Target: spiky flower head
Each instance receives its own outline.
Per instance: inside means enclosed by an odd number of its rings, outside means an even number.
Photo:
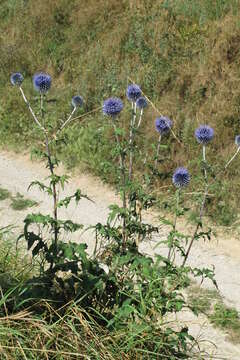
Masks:
[[[167,134],[172,126],[172,122],[169,118],[164,116],[159,116],[161,117],[156,118],[155,123],[156,130],[162,135],[163,135]]]
[[[128,100],[135,102],[136,102],[136,100],[140,97],[142,92],[141,91],[140,87],[139,86],[135,84],[132,84],[128,86],[126,93]]]
[[[104,101],[102,109],[103,113],[108,116],[114,117],[116,116],[122,111],[123,107],[123,103],[120,98],[116,98],[112,97],[114,98],[110,98]]]
[[[83,104],[83,98],[81,96],[77,95],[72,97],[72,101],[71,102],[74,108],[81,107]]]
[[[146,108],[148,104],[146,98],[141,96],[141,97],[138,98],[136,102],[136,106],[140,109],[142,109]]]
[[[12,84],[12,85],[16,86],[20,86],[22,83],[24,79],[23,75],[21,73],[17,72],[15,73],[13,73],[10,78],[10,80]]]
[[[240,146],[240,135],[237,135],[235,138],[235,143],[239,148]]]
[[[181,188],[189,185],[190,180],[190,176],[187,169],[183,167],[180,167],[175,170],[175,171],[172,178],[173,183],[176,187]]]
[[[52,80],[50,75],[40,72],[42,73],[38,73],[33,76],[33,83],[35,90],[41,93],[41,94],[45,93],[50,89]]]
[[[209,143],[213,138],[214,134],[214,131],[210,126],[206,125],[200,125],[195,131],[195,136],[198,142],[199,143],[205,145]]]

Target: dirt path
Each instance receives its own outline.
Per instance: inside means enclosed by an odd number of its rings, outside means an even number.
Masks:
[[[27,198],[37,201],[38,205],[34,208],[21,211],[16,211],[10,208],[10,203],[9,199],[0,202],[0,227],[12,224],[16,227],[15,231],[19,234],[23,226],[23,220],[29,212],[35,212],[50,213],[52,206],[51,202],[48,197],[37,188],[33,187],[28,191],[28,187],[31,181],[36,180],[43,181],[48,174],[47,169],[44,169],[43,165],[29,160],[29,156],[18,155],[4,152],[0,152],[0,167],[1,171],[0,186],[10,191],[13,195],[19,192]],[[200,267],[212,265],[215,267],[216,277],[220,291],[226,303],[234,307],[240,312],[240,241],[231,237],[227,238],[226,235],[207,243],[199,242],[195,246],[189,259],[189,264]],[[78,173],[74,175],[66,189],[63,195],[71,195],[78,187],[91,198],[95,203],[82,199],[78,206],[71,204],[68,209],[61,209],[61,218],[68,218],[83,224],[87,227],[95,224],[99,222],[105,223],[107,218],[108,210],[108,206],[113,203],[119,201],[114,191],[100,181],[88,175]],[[219,359],[236,360],[240,360],[240,347],[227,342],[225,334],[211,327],[208,323],[205,317],[195,318],[191,315],[185,315],[184,320],[189,326],[192,332],[196,335],[201,334],[201,337],[216,343],[218,347],[216,351],[213,346],[210,346],[215,357]],[[165,237],[167,232],[166,228],[162,228],[158,238],[154,238],[151,244],[142,244],[143,251],[149,253],[158,252],[163,253],[166,251],[163,247],[153,251],[154,245],[161,239]],[[77,236],[74,240],[87,242],[90,252],[94,247],[95,243],[93,234],[91,230],[83,233],[81,237]],[[157,221],[152,214],[146,217],[150,218],[153,222]],[[211,284],[204,285],[211,287]]]

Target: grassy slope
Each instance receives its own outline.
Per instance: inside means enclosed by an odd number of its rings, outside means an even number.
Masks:
[[[0,138],[4,146],[10,146],[18,149],[31,144],[38,135],[30,117],[24,110],[24,104],[9,83],[9,75],[14,71],[20,71],[27,77],[24,84],[27,93],[32,95],[31,101],[36,103],[31,85],[31,75],[37,71],[42,70],[49,72],[54,78],[54,85],[49,97],[56,100],[57,106],[52,102],[47,105],[52,112],[51,122],[61,118],[71,110],[69,104],[72,95],[76,93],[83,95],[86,103],[84,112],[101,105],[103,99],[112,95],[124,97],[128,76],[132,77],[142,88],[160,110],[174,120],[175,131],[186,147],[182,147],[173,139],[166,140],[170,147],[164,150],[163,156],[166,160],[161,164],[166,180],[159,180],[159,184],[170,182],[171,171],[178,165],[187,165],[194,174],[198,165],[196,159],[200,150],[192,136],[197,124],[207,123],[214,127],[216,134],[214,142],[208,155],[213,163],[217,159],[221,164],[234,150],[234,137],[239,133],[240,97],[239,77],[240,73],[240,33],[239,0],[195,0],[165,0],[161,1],[143,0],[83,0],[79,1],[73,0],[2,0],[0,11],[1,32],[0,39]],[[105,129],[103,117],[100,112],[87,120],[81,130],[77,123],[68,131],[69,140],[67,150],[63,155],[69,166],[82,162],[95,173],[111,181],[113,172],[112,165],[105,163],[110,159],[112,133]],[[211,202],[215,209],[220,222],[227,224],[231,222],[234,208],[239,201],[238,180],[240,159],[237,159],[225,178],[223,187],[216,185],[218,194]],[[150,148],[157,138],[154,128],[154,119],[158,113],[150,108],[146,112],[142,141],[144,148]],[[138,159],[138,167],[141,172],[141,159]]]

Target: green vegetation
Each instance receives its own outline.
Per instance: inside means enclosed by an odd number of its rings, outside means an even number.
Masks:
[[[11,194],[8,190],[1,187],[0,188],[0,201],[2,201],[8,199],[11,195]]]
[[[14,360],[48,358],[59,360],[83,358],[97,360],[101,359],[106,360],[133,360],[137,359],[150,360],[161,360],[168,358],[173,360],[189,358],[185,355],[175,355],[173,350],[178,343],[178,349],[188,347],[187,342],[193,340],[189,337],[187,328],[182,328],[178,333],[170,329],[175,324],[164,320],[164,316],[160,317],[162,312],[181,309],[184,304],[182,297],[176,298],[177,290],[173,293],[164,306],[166,289],[160,290],[159,271],[152,266],[150,259],[135,256],[135,260],[128,268],[128,278],[123,279],[123,269],[129,266],[129,260],[132,255],[124,257],[115,257],[115,261],[121,260],[120,264],[114,263],[115,271],[120,272],[116,275],[127,285],[122,294],[127,296],[132,272],[141,264],[140,271],[135,274],[151,281],[149,288],[143,286],[144,282],[141,283],[139,300],[137,288],[131,295],[134,304],[134,308],[128,300],[122,308],[115,305],[112,311],[116,311],[115,322],[110,321],[106,327],[107,318],[103,317],[103,312],[110,306],[111,299],[106,303],[103,293],[93,292],[93,287],[99,291],[105,284],[104,293],[113,294],[114,288],[113,275],[109,276],[110,283],[103,283],[105,276],[98,271],[98,284],[92,272],[98,269],[89,268],[85,274],[85,281],[89,283],[85,290],[87,296],[81,296],[78,300],[67,302],[60,306],[63,295],[59,286],[55,299],[43,299],[43,291],[53,298],[53,288],[43,288],[38,276],[39,262],[26,255],[24,249],[16,250],[14,239],[7,229],[1,229],[0,248],[0,308],[1,358]],[[176,268],[170,278],[179,288],[180,284],[180,273],[176,274]],[[90,300],[96,302],[96,296],[99,302],[97,311],[90,307],[86,310],[86,303]],[[203,360],[206,356],[197,351],[189,355],[191,359]],[[40,293],[29,292],[29,288],[33,285],[32,278],[41,289]],[[62,278],[62,284],[68,284],[68,278]],[[165,276],[162,268],[161,274],[164,278],[170,268],[166,268]],[[87,278],[88,271],[92,271],[91,278]],[[158,313],[153,308],[159,303]],[[151,303],[153,295],[157,304]],[[105,255],[109,262],[109,252]],[[156,299],[160,294],[162,301]],[[119,301],[121,296],[121,290],[118,294]],[[65,287],[64,294],[68,295]]]
[[[213,313],[209,316],[210,320],[215,326],[220,328],[226,331],[230,340],[235,343],[240,343],[240,318],[239,314],[236,309],[227,306],[221,302],[216,304],[215,304]]]
[[[193,285],[187,289],[189,302],[194,309],[198,313],[204,313],[208,317],[210,321],[214,326],[223,330],[228,334],[228,338],[231,342],[240,344],[240,318],[239,314],[236,309],[226,306],[217,290],[213,290],[203,289],[197,285]]]
[[[24,210],[31,207],[38,205],[39,204],[35,201],[30,199],[23,198],[25,197],[19,193],[18,193],[14,196],[6,189],[0,187],[0,201],[7,200],[5,199],[10,199],[11,201],[10,205],[12,209],[16,210],[16,211],[20,210]]]
[[[15,210],[24,210],[31,207],[38,205],[39,204],[35,201],[30,199],[25,199],[24,196],[19,193],[17,193],[15,197],[11,197],[11,202],[10,206]]]
[[[19,193],[17,193],[14,197],[7,189],[1,188],[0,189],[0,201],[7,200],[5,199],[9,199],[11,200],[11,204],[10,205],[13,210],[24,210],[31,207],[38,205],[38,204],[36,201],[28,199],[25,199],[24,196]]]
[[[221,298],[217,290],[211,290],[205,289],[197,285],[191,285],[188,289],[188,297],[189,301],[193,307],[194,307],[197,312],[204,313],[205,315],[209,314],[209,313],[213,306],[213,303],[215,303],[221,299]]]
[[[87,1],[43,0],[36,5],[36,1],[6,0],[1,2],[0,17],[3,35],[0,39],[1,56],[0,79],[0,93],[2,101],[0,111],[0,138],[3,146],[18,149],[31,145],[39,136],[31,117],[23,111],[24,105],[21,99],[15,97],[15,89],[11,88],[9,77],[13,71],[21,71],[26,77],[25,85],[33,96],[31,100],[37,107],[37,101],[30,85],[31,77],[36,71],[43,70],[48,71],[54,78],[55,85],[49,96],[48,108],[54,111],[49,120],[54,124],[70,111],[71,96],[79,92],[85,99],[85,112],[99,107],[108,96],[123,96],[125,91],[129,76],[136,82],[140,84],[143,90],[161,112],[174,120],[174,131],[182,143],[181,147],[171,136],[166,142],[159,168],[160,173],[155,188],[169,184],[173,169],[179,164],[183,164],[189,168],[192,174],[196,172],[199,148],[192,134],[198,123],[207,123],[215,128],[214,151],[207,153],[211,163],[215,164],[216,154],[221,167],[234,151],[234,137],[239,133],[240,93],[238,81],[240,74],[239,57],[240,29],[239,14],[240,4],[239,0],[196,1],[182,0],[173,1],[169,0],[160,1],[132,0]],[[105,127],[106,120],[98,110],[94,115],[87,117],[81,126],[77,120],[65,133],[68,146],[62,152],[61,157],[69,167],[81,165],[109,182],[115,182],[116,166],[111,161],[112,131]],[[215,209],[213,220],[223,225],[230,225],[236,218],[236,211],[239,200],[238,182],[239,176],[239,157],[226,173],[226,181],[221,185],[216,182],[216,192],[208,201],[209,216]],[[150,106],[143,125],[142,136],[138,144],[143,154],[136,159],[138,174],[142,174],[144,154],[151,150],[157,139],[154,128],[154,119],[159,113]],[[193,176],[192,189],[198,188],[198,180]],[[164,196],[156,190],[160,197]]]

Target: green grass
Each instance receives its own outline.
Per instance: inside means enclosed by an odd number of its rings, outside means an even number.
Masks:
[[[212,304],[221,299],[221,298],[217,290],[213,290],[205,289],[197,285],[193,285],[188,288],[188,298],[191,305],[199,312],[203,313],[207,315],[211,309],[212,308]]]
[[[212,324],[217,327],[225,331],[228,335],[228,339],[234,343],[240,343],[240,318],[239,314],[237,310],[231,307],[229,307],[224,304],[220,302],[220,303],[215,304],[213,313],[209,316],[209,318]]]
[[[191,305],[198,313],[202,313],[206,315],[214,326],[220,329],[225,331],[228,335],[228,339],[232,342],[238,344],[240,343],[240,318],[239,314],[236,309],[229,307],[223,303],[223,301],[220,295],[217,290],[204,289],[197,285],[193,285],[188,288],[188,298]]]
[[[24,210],[28,208],[30,208],[34,206],[36,206],[39,204],[35,201],[30,199],[23,198],[25,197],[19,193],[17,193],[16,196],[11,198],[11,203],[10,205],[13,210],[19,211]]]
[[[6,200],[7,199],[11,197],[11,194],[8,190],[1,187],[0,188],[0,201]]]
[[[25,197],[19,193],[18,193],[14,196],[6,189],[0,187],[0,201],[7,200],[5,199],[10,199],[11,201],[10,205],[13,210],[19,211],[24,210],[28,208],[30,208],[34,206],[36,206],[39,204],[35,201],[30,199],[23,198]]]

